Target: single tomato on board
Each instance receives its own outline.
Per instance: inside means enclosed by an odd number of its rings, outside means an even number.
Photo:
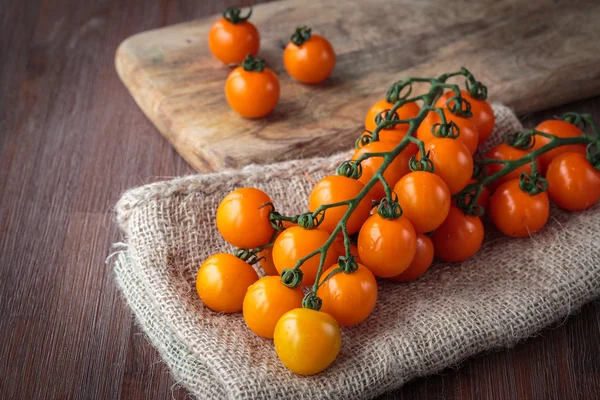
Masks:
[[[246,16],[241,16],[241,12],[236,6],[230,6],[223,13],[223,17],[214,23],[209,32],[208,42],[210,50],[215,57],[225,64],[237,63],[241,63],[248,54],[256,56],[259,50],[260,40],[259,32],[253,24],[248,21],[252,13],[252,9],[249,10]]]
[[[285,68],[291,76],[302,83],[315,84],[323,82],[332,72],[335,66],[336,60],[336,56],[333,48],[329,41],[320,35],[312,34],[311,29],[305,26],[301,26],[296,29],[284,51],[283,58]]]

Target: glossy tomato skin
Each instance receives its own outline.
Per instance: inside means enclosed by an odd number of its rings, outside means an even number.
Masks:
[[[363,265],[359,264],[358,270],[351,273],[338,272],[326,281],[318,288],[317,295],[322,301],[322,311],[334,317],[341,326],[353,326],[358,324],[365,320],[371,313],[375,306],[377,298],[377,282],[372,272]],[[338,264],[334,264],[322,274],[321,283],[334,269],[338,268]]]
[[[358,238],[358,250],[361,261],[376,276],[385,278],[395,276],[405,271],[413,260],[416,250],[416,234],[413,227],[407,218],[403,216],[393,220],[388,220],[376,214],[369,217],[360,230]]]
[[[514,160],[519,159],[527,155],[527,151],[512,147],[506,143],[502,143],[489,150],[485,157],[486,158],[504,160]],[[532,173],[532,167],[531,163],[527,163],[493,182],[490,186],[492,192],[503,183],[514,179],[518,179],[523,172],[530,174]],[[502,164],[488,164],[486,167],[488,176],[496,173],[502,169]]]
[[[492,107],[487,101],[475,99],[465,90],[460,90],[462,98],[471,104],[472,120],[476,127],[479,134],[478,144],[481,145],[492,135],[495,124],[495,116]],[[456,96],[452,90],[443,94],[435,103],[435,107],[447,107],[446,103],[450,98]]]
[[[574,125],[568,122],[560,120],[547,120],[538,125],[535,129],[539,131],[553,135],[562,138],[570,138],[584,135],[582,131]],[[575,145],[566,145],[558,147],[547,152],[538,157],[541,172],[545,175],[547,169],[554,158],[561,154],[568,152],[576,152],[585,155],[586,153],[586,146],[577,144]],[[537,150],[550,142],[550,139],[536,134],[534,146],[530,151]]]
[[[590,164],[585,155],[578,153],[569,152],[560,154],[554,158],[549,167],[546,176],[548,183],[548,191],[550,198],[555,204],[564,209],[574,211],[586,209],[594,205],[600,197],[600,171],[597,170]]]
[[[384,180],[392,187],[405,175],[410,172],[409,161],[411,157],[415,154],[417,150],[416,145],[405,149],[394,159],[383,174]],[[391,152],[398,144],[390,141],[376,141],[368,144],[355,151],[352,160],[356,160],[362,155],[368,153],[372,153]],[[359,180],[365,185],[370,181],[381,166],[383,162],[383,157],[372,157],[361,161],[362,170],[362,174]],[[369,192],[373,200],[381,200],[385,195],[384,187],[381,182],[377,182]]]
[[[536,195],[530,195],[520,189],[518,178],[504,183],[494,192],[490,199],[490,216],[495,226],[502,232],[508,236],[520,238],[527,237],[543,228],[546,223],[549,216],[549,204],[547,192],[540,193]]]
[[[444,222],[434,233],[431,238],[435,249],[435,256],[441,260],[447,262],[457,262],[465,260],[474,255],[480,249],[484,236],[484,228],[480,218],[465,214],[456,207],[451,207],[449,214]]]
[[[473,157],[465,145],[456,139],[444,138],[437,138],[429,141],[425,145],[425,150],[429,153],[429,157],[434,165],[434,173],[442,178],[448,187],[451,195],[458,193],[467,185],[473,173]]]
[[[329,41],[323,37],[319,35],[312,34],[309,40],[299,46],[292,42],[288,43],[283,55],[284,65],[289,74],[294,78],[302,83],[313,84],[321,83],[330,76],[335,66],[336,60],[335,52]]]
[[[450,192],[446,184],[439,176],[429,172],[419,171],[415,171],[406,175],[395,185],[394,190],[398,197],[398,201],[403,211],[403,215],[410,221],[416,232],[421,233],[426,233],[434,230],[441,225],[447,216],[450,208],[451,198]]]
[[[399,282],[408,282],[416,279],[423,275],[429,268],[433,262],[434,254],[434,246],[432,240],[427,236],[419,232],[416,236],[416,250],[414,258],[407,269],[400,274],[391,278],[392,279]]]
[[[209,47],[213,55],[222,62],[226,64],[236,63],[240,64],[249,53],[254,56],[258,53],[260,42],[259,32],[253,24],[247,21],[235,24],[222,17],[214,23],[209,32]]]
[[[442,108],[443,112],[448,123],[454,122],[460,131],[459,135],[456,139],[463,143],[468,149],[471,154],[474,154],[477,149],[479,138],[479,134],[475,125],[471,119],[458,116],[453,114],[446,108]],[[416,137],[424,142],[431,141],[437,137],[431,132],[433,126],[441,123],[441,119],[438,113],[434,111],[430,111],[419,126],[416,132]]]
[[[280,93],[280,86],[278,78],[270,69],[265,67],[263,71],[246,71],[242,67],[238,67],[231,72],[227,79],[225,86],[225,92],[227,101],[231,108],[243,117],[252,119],[266,116],[274,109],[278,102]]]
[[[243,317],[249,329],[258,335],[267,338],[273,338],[275,327],[280,317],[287,312],[302,306],[302,301],[304,296],[301,288],[289,288],[282,284],[279,276],[265,276],[257,281],[249,287],[243,301]]]
[[[232,313],[242,311],[242,304],[248,287],[258,280],[258,276],[256,272],[250,265],[238,258],[230,254],[220,253],[210,257],[203,263],[198,272],[196,280],[196,286],[197,292],[200,298],[206,306],[214,311],[226,313]]]
[[[377,126],[375,120],[378,114],[385,110],[391,110],[394,104],[388,102],[384,99],[374,104],[369,110],[365,118],[365,130],[374,131]],[[420,113],[420,108],[416,102],[410,102],[401,106],[396,112],[400,120],[405,120],[416,117]],[[382,129],[379,134],[381,140],[388,140],[390,139],[385,137],[386,132],[396,132],[395,135],[405,135],[409,128],[409,124],[398,124],[392,129]]]
[[[309,211],[314,212],[322,205],[335,203],[355,198],[364,187],[363,183],[357,180],[342,176],[332,175],[324,178],[315,185],[309,197]],[[358,231],[364,221],[368,218],[371,205],[371,198],[368,194],[359,203],[347,222],[347,230],[350,235]],[[331,233],[342,218],[348,208],[346,205],[327,209],[325,215],[323,222],[318,227]]]
[[[323,246],[330,236],[328,232],[318,228],[309,230],[304,229],[298,226],[293,226],[283,231],[276,239],[273,246],[273,262],[280,276],[284,269],[293,269],[297,262],[303,257]],[[317,254],[304,262],[300,268],[303,273],[302,287],[312,285],[315,281],[321,255]],[[337,260],[337,255],[334,248],[330,247],[326,254],[324,266],[333,264]]]
[[[341,331],[339,325],[333,317],[326,313],[305,308],[298,308],[288,312],[281,317],[276,326],[274,334],[274,344],[277,355],[284,365],[294,373],[302,375],[314,375],[324,370],[336,359],[341,347]]]
[[[236,247],[250,249],[265,245],[269,243],[275,230],[270,224],[269,217],[271,210],[271,206],[265,206],[266,203],[273,203],[269,196],[259,189],[251,188],[241,188],[230,193],[222,200],[217,209],[216,220],[217,227],[220,233],[226,241]]]

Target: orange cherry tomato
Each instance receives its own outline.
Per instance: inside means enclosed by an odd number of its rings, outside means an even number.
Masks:
[[[471,104],[472,119],[476,127],[479,134],[478,144],[481,145],[490,137],[493,132],[495,121],[495,116],[492,107],[487,101],[475,99],[465,90],[461,90],[461,97]],[[452,90],[443,94],[435,103],[435,107],[447,107],[447,102],[456,95]]]
[[[280,89],[279,81],[277,77],[269,68],[265,67],[261,70],[247,70],[242,67],[238,67],[229,74],[225,86],[225,92],[228,103],[232,109],[245,118],[260,118],[265,116],[271,112],[277,104],[279,99]]]
[[[562,138],[570,138],[584,135],[582,131],[574,125],[568,122],[560,120],[547,120],[538,125],[535,129],[539,131],[553,135]],[[541,172],[544,176],[552,160],[562,153],[571,152],[576,152],[585,155],[586,153],[586,145],[566,145],[558,147],[547,152],[538,157],[537,161],[539,162]],[[550,139],[542,136],[536,135],[534,145],[530,151],[537,150],[550,142]]]
[[[340,272],[336,273],[322,284],[317,291],[317,295],[322,301],[322,311],[334,317],[341,326],[353,326],[358,324],[365,320],[371,313],[375,306],[377,298],[377,282],[372,272],[364,266],[359,263],[358,270],[351,273]],[[338,264],[334,264],[322,274],[321,282],[334,270],[338,268]]]
[[[448,188],[444,181],[437,175],[429,172],[419,171],[415,171],[406,175],[395,185],[394,190],[398,197],[398,202],[403,210],[403,214],[412,224],[416,232],[421,233],[426,233],[434,230],[440,226],[447,217],[450,207],[451,196]]]
[[[273,338],[275,327],[281,316],[287,312],[302,306],[302,302],[304,295],[300,288],[290,288],[282,284],[279,276],[265,276],[257,281],[249,287],[243,301],[243,317],[249,329],[258,335],[267,338]]]
[[[239,17],[239,9],[230,7],[225,11],[224,16],[214,23],[209,32],[209,48],[213,55],[222,62],[226,64],[237,63],[241,63],[248,54],[256,55],[259,49],[260,39],[259,32],[252,23],[247,21],[250,14],[246,17]],[[237,15],[232,15],[232,13],[237,13]]]
[[[289,74],[298,81],[309,84],[315,84],[323,82],[332,72],[335,66],[336,60],[336,56],[333,48],[329,41],[320,35],[311,34],[310,29],[305,27],[299,27],[296,32],[292,37],[292,41],[286,46],[283,56],[284,65]]]
[[[304,308],[298,308],[285,313],[276,324],[274,335],[274,342],[275,350],[279,358],[288,369],[297,374],[304,375],[314,375],[324,370],[336,359],[341,347],[341,330],[336,320],[325,312]]]
[[[365,118],[365,130],[374,131],[377,126],[375,120],[378,114],[385,110],[391,110],[394,104],[388,102],[384,99],[374,104],[369,110]],[[398,119],[405,120],[416,117],[420,113],[420,108],[416,102],[409,102],[399,107],[397,111]],[[405,135],[409,128],[409,124],[399,124],[392,128],[382,129],[379,133],[379,140],[389,140],[391,139],[385,136],[389,134],[396,135]],[[387,133],[389,132],[396,132],[394,133]]]
[[[256,272],[250,265],[238,258],[230,254],[220,253],[210,257],[203,263],[198,272],[196,280],[196,287],[198,295],[204,304],[209,308],[217,312],[230,313],[242,311],[242,304],[248,287],[258,280],[258,276]]]
[[[444,138],[436,138],[425,143],[425,150],[429,153],[429,157],[434,165],[434,173],[442,178],[447,185],[451,195],[458,193],[466,186],[473,173],[473,157],[465,145],[456,139]]]
[[[405,175],[410,172],[409,163],[410,158],[415,154],[417,150],[416,146],[405,148],[391,163],[382,175],[391,188]],[[391,152],[397,145],[397,143],[386,141],[376,141],[368,144],[355,151],[352,160],[356,160],[364,154],[369,153]],[[383,163],[383,157],[372,157],[361,161],[362,171],[362,176],[358,179],[366,185],[372,178]],[[372,188],[370,192],[371,197],[375,200],[379,200],[385,196],[384,188],[381,182],[377,182]]]
[[[333,241],[332,247],[336,254],[336,260],[340,257],[346,257],[346,251],[343,239],[343,237],[339,236]],[[361,263],[358,253],[357,245],[351,244],[350,247],[350,253],[358,263]]]
[[[460,133],[456,139],[462,142],[469,150],[471,154],[474,154],[478,146],[479,134],[475,125],[471,119],[461,117],[451,113],[447,108],[442,108],[444,114],[446,119],[447,123],[454,122],[459,129]],[[441,124],[441,119],[438,113],[434,111],[430,111],[419,126],[416,133],[417,138],[425,142],[432,140],[437,137],[432,132],[432,127],[437,124]]]
[[[484,236],[484,228],[480,218],[465,214],[459,209],[455,207],[451,207],[449,214],[444,222],[434,233],[431,238],[435,249],[435,256],[441,260],[447,262],[455,262],[462,261],[474,255],[480,249]]]
[[[415,255],[416,249],[416,234],[414,229],[409,220],[404,216],[391,220],[385,219],[378,214],[374,214],[368,218],[360,230],[358,238],[358,250],[360,258],[364,265],[371,270],[375,276],[382,277],[392,277],[398,275],[408,268]]]
[[[319,181],[312,191],[309,198],[309,211],[314,212],[322,205],[331,204],[355,198],[364,187],[363,183],[357,180],[342,176],[332,175],[334,176],[328,176]],[[371,205],[371,200],[370,196],[365,196],[358,205],[347,221],[347,228],[348,234],[352,234],[358,231],[364,221],[368,218]],[[344,205],[327,209],[323,220],[319,227],[331,233],[342,218],[349,206]]]
[[[484,212],[480,217],[481,218],[482,217],[488,212],[489,208],[490,191],[487,187],[483,187],[476,204],[482,207]],[[451,202],[451,206],[457,206],[456,198],[452,198]],[[474,179],[470,179],[468,183],[469,184],[475,183],[477,181]]]
[[[260,259],[259,264],[262,269],[266,275],[273,275],[280,276],[274,264],[272,253],[272,246],[257,253],[258,258]]]
[[[494,192],[490,199],[490,212],[491,218],[494,224],[500,231],[509,236],[521,238],[529,236],[543,228],[546,223],[549,216],[549,202],[547,193],[543,192],[536,195],[530,195],[520,189],[518,178],[504,183]]]
[[[429,237],[419,232],[416,236],[416,250],[414,258],[407,269],[400,274],[391,278],[392,279],[399,282],[406,282],[414,280],[423,275],[429,268],[433,262],[434,254],[434,247],[433,243]]]
[[[485,157],[486,158],[504,160],[514,160],[519,159],[527,155],[527,151],[513,147],[506,143],[502,143],[489,150]],[[492,192],[503,183],[514,179],[518,179],[523,172],[530,174],[532,173],[532,167],[531,163],[527,163],[493,182],[489,185]],[[488,176],[496,173],[502,169],[503,165],[498,163],[494,164],[488,164],[486,167]]]
[[[251,188],[242,188],[233,191],[226,196],[219,205],[216,214],[216,222],[218,230],[225,240],[234,246],[241,248],[251,249],[265,245],[269,243],[275,231],[270,222],[269,217],[272,207],[265,204],[273,202],[268,195],[259,189]]]
[[[293,269],[298,261],[312,252],[323,246],[330,236],[328,232],[317,228],[317,229],[306,230],[298,226],[293,226],[283,231],[276,239],[273,245],[273,260],[279,274],[281,275],[284,269]],[[307,286],[311,285],[315,282],[321,255],[317,254],[304,262],[300,268],[303,274],[302,286]],[[333,264],[336,260],[337,255],[334,249],[330,247],[327,252],[323,265],[326,266]]]
[[[567,210],[582,210],[590,207],[596,203],[600,197],[600,171],[596,170],[589,162],[585,156],[579,153],[568,152],[560,154],[554,158],[547,170],[546,177],[549,185],[548,192],[551,200],[560,207]]]

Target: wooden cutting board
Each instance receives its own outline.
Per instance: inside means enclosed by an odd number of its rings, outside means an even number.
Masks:
[[[278,74],[281,84],[281,100],[272,114],[262,120],[245,120],[228,107],[224,93],[224,83],[231,69],[213,58],[208,48],[207,39],[210,26],[219,16],[140,33],[125,40],[117,50],[115,62],[118,74],[142,110],[180,154],[198,171],[236,169],[251,163],[268,163],[281,160],[327,154],[350,147],[362,130],[365,113],[372,103],[382,98],[390,83],[408,76],[434,76],[466,66],[479,80],[488,85],[491,100],[504,102],[521,114],[600,94],[600,1],[566,1],[428,0],[379,0],[344,2],[333,0],[284,0],[255,7],[251,20],[261,32],[261,47],[259,55]],[[295,27],[305,23],[329,39],[337,52],[337,65],[331,77],[321,85],[309,86],[292,81],[283,67],[282,51]]]

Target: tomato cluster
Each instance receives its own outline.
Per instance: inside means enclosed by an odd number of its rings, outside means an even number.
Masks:
[[[239,8],[232,6],[223,11],[223,16],[212,25],[208,39],[210,50],[215,57],[225,64],[239,64],[228,76],[225,86],[226,99],[231,108],[243,117],[252,119],[266,116],[274,109],[278,102],[280,93],[279,79],[273,71],[265,66],[264,61],[255,59],[260,47],[260,36],[256,26],[248,21],[252,13],[252,7],[246,16],[242,16]],[[307,84],[318,84],[327,79],[333,70],[336,62],[335,52],[329,41],[321,35],[312,34],[311,29],[305,26],[301,26],[296,29],[283,53],[283,60],[286,70],[294,79]]]
[[[204,304],[214,311],[228,313],[241,311],[248,328],[261,337],[273,339],[276,352],[285,366],[295,373],[309,375],[318,373],[334,362],[341,347],[341,328],[360,324],[367,319],[377,305],[378,278],[407,283],[425,274],[435,259],[445,262],[459,262],[474,256],[484,241],[484,216],[488,215],[498,230],[512,237],[525,237],[543,228],[548,218],[550,200],[566,210],[582,210],[595,204],[600,197],[600,158],[594,150],[599,144],[598,138],[583,133],[571,119],[545,121],[533,130],[512,135],[481,159],[476,151],[494,131],[495,118],[483,87],[464,69],[459,74],[466,77],[468,91],[439,79],[431,79],[432,89],[427,95],[414,98],[424,102],[422,108],[398,88],[408,81],[391,88],[385,99],[376,103],[367,113],[364,132],[358,140],[353,158],[339,166],[336,175],[327,176],[314,185],[308,199],[308,213],[290,216],[280,214],[268,194],[253,188],[237,189],[226,196],[217,208],[216,225],[223,238],[238,249],[237,255],[217,254],[207,259],[197,273],[197,292]],[[260,265],[264,276],[260,278],[251,264]],[[439,93],[441,87],[449,89],[446,93]]]

